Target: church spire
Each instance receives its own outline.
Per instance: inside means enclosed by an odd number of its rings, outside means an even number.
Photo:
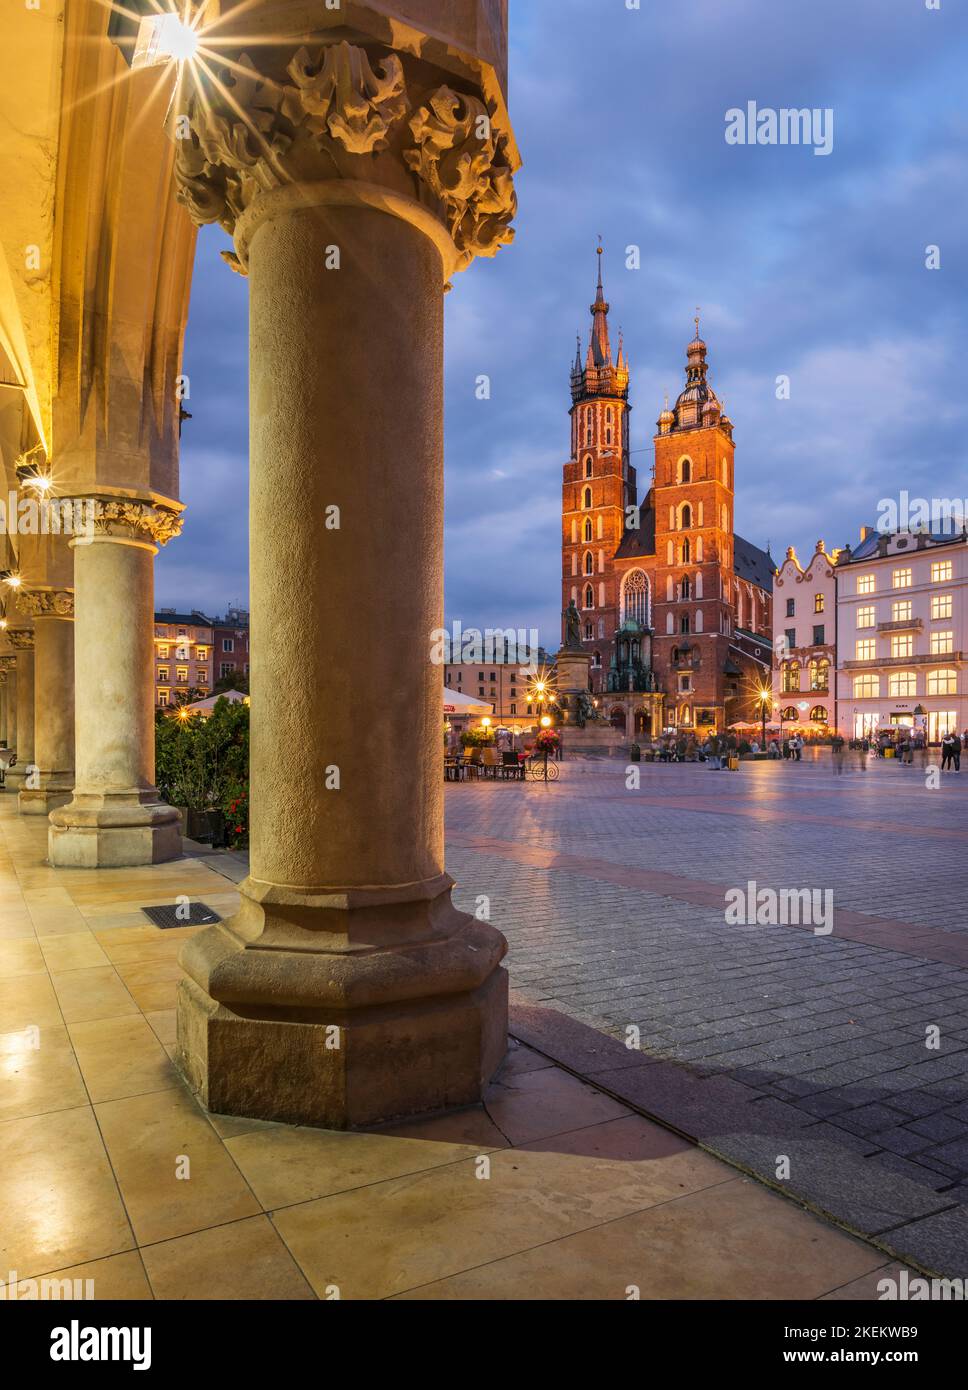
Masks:
[[[612,363],[607,321],[610,306],[605,299],[602,274],[603,248],[599,237],[599,245],[597,249],[598,265],[598,276],[595,302],[590,306],[593,322],[592,332],[587,362],[589,368],[611,367]]]

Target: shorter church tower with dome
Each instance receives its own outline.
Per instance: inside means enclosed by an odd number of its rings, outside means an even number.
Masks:
[[[654,481],[641,503],[630,455],[629,363],[622,340],[613,361],[599,250],[599,272],[589,345],[583,360],[580,345],[571,373],[571,456],[564,466],[562,522],[562,613],[574,604],[579,614],[581,647],[590,657],[590,686],[599,714],[626,737],[649,738],[671,728],[703,737],[738,721],[758,719],[757,690],[771,685],[773,558],[734,532],[734,429],[709,381],[706,344],[697,332],[686,348],[686,381],[674,407],[662,410],[654,439]]]

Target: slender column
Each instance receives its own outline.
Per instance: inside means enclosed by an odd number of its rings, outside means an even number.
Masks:
[[[443,856],[441,669],[430,664],[432,637],[443,617],[442,294],[449,274],[506,239],[513,205],[504,141],[490,130],[482,102],[433,85],[419,64],[410,87],[402,58],[341,43],[293,56],[279,49],[278,87],[258,87],[257,106],[281,102],[287,136],[277,144],[263,110],[259,128],[272,170],[238,170],[233,159],[245,140],[215,92],[190,112],[197,145],[181,144],[178,171],[183,196],[198,219],[234,222],[237,263],[250,277],[250,471],[252,696],[250,869],[237,916],[185,943],[178,1009],[178,1064],[211,1110],[344,1128],[477,1101],[506,1048],[506,942],[495,928],[454,908]],[[457,206],[447,200],[439,174],[444,153],[477,172]],[[360,670],[360,631],[379,634]],[[277,177],[283,147],[292,176]],[[244,112],[246,91],[232,93]]]
[[[34,617],[35,655],[34,709],[36,771],[19,792],[19,807],[23,814],[44,815],[69,800],[74,780],[74,639],[73,624],[74,596],[71,590],[32,590],[18,593],[17,603],[20,611]]]
[[[7,684],[8,678],[7,670],[4,666],[4,659],[0,657],[0,747],[4,748],[8,747],[7,738],[7,726],[8,688]]]
[[[34,633],[30,629],[8,630],[8,639],[17,652],[17,717],[15,747],[16,751],[16,765],[8,771],[6,782],[9,791],[20,791],[35,770],[34,750]]]
[[[75,597],[75,695],[77,764],[73,798],[50,815],[49,861],[63,867],[127,866],[165,861],[180,855],[182,846],[178,812],[161,802],[154,784],[154,730],[152,690],[155,541],[178,529],[177,513],[163,513],[142,503],[98,501],[93,535],[73,540]]]
[[[18,683],[16,665],[16,658],[12,658],[8,667],[6,687],[6,737],[7,747],[16,750],[18,691]]]

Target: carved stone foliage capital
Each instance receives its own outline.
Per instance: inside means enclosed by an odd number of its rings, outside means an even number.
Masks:
[[[94,530],[95,535],[112,536],[121,539],[148,541],[161,546],[180,534],[182,527],[182,517],[180,512],[139,501],[123,499],[95,499]]]
[[[54,617],[65,618],[72,618],[74,614],[74,594],[72,590],[59,590],[49,589],[27,590],[20,589],[17,595],[17,607],[22,614],[36,618]]]
[[[197,224],[216,222],[230,232],[259,196],[298,182],[316,183],[340,180],[381,186],[431,211],[449,232],[455,248],[454,267],[461,270],[477,255],[492,256],[515,235],[510,225],[517,209],[508,136],[495,130],[491,114],[480,97],[429,84],[426,67],[409,71],[401,55],[387,49],[374,52],[341,40],[311,50],[303,45],[274,75],[257,71],[248,53],[217,73],[217,79],[188,96],[185,112],[175,120],[177,196]],[[235,269],[246,270],[237,256],[228,256]]]
[[[32,629],[8,629],[6,635],[11,645],[18,650],[32,650],[34,646],[34,633]]]
[[[12,655],[4,655],[0,657],[0,677],[5,679],[7,672],[14,669],[16,664],[16,657]]]

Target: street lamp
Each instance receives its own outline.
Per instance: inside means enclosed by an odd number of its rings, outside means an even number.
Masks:
[[[762,686],[758,693],[761,705],[762,735],[762,751],[766,753],[766,731],[767,709],[772,697],[771,691]]]

